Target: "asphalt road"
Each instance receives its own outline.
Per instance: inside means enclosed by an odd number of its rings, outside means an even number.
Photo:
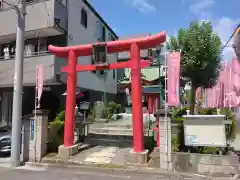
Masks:
[[[94,169],[81,169],[83,170],[77,169],[77,170],[65,168],[54,168],[50,169],[46,168],[35,168],[23,167],[15,169],[6,168],[0,167],[0,179],[7,180],[18,180],[16,179],[23,180],[181,180],[185,179],[188,180],[201,179],[199,178],[192,178],[186,177],[188,178],[178,177],[173,177],[169,175],[153,175],[141,173],[127,172],[108,172],[110,171],[103,172],[102,170]]]

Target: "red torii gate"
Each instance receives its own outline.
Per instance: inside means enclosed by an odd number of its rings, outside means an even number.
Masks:
[[[74,143],[74,116],[76,96],[76,88],[77,72],[101,70],[110,69],[131,68],[131,85],[134,92],[132,95],[132,110],[133,132],[133,152],[144,152],[144,146],[143,119],[142,106],[142,90],[140,76],[140,69],[150,65],[150,62],[145,60],[140,60],[140,50],[155,47],[160,44],[166,41],[166,32],[162,32],[155,35],[144,37],[125,40],[121,40],[99,43],[96,44],[105,45],[107,49],[107,53],[115,53],[119,52],[130,51],[130,60],[126,62],[118,62],[105,65],[104,66],[95,64],[83,65],[77,64],[77,60],[79,56],[93,56],[93,44],[82,45],[63,47],[58,47],[50,45],[47,49],[58,57],[64,58],[68,58],[68,65],[62,68],[62,72],[68,72],[67,87],[66,110],[65,118],[64,135],[64,147],[71,147]]]

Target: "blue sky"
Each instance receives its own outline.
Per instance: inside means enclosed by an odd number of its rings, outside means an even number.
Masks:
[[[211,20],[215,30],[221,38],[223,43],[226,42],[237,25],[240,21],[240,15],[239,11],[240,5],[240,0],[90,0],[94,7],[119,36],[123,36],[140,35],[150,33],[155,33],[166,29],[168,35],[172,35],[176,34],[177,30],[182,27],[187,27],[189,23],[194,20]],[[234,55],[231,48],[227,48],[224,53],[225,58],[232,58]]]

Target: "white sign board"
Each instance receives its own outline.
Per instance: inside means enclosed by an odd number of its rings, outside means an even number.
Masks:
[[[80,109],[83,110],[88,110],[89,108],[90,102],[81,102],[80,105]]]
[[[185,145],[188,146],[197,146],[216,147],[226,147],[226,136],[224,120],[224,115],[185,115],[184,118],[184,131]]]

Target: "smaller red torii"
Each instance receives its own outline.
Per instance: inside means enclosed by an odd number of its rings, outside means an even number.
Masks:
[[[144,137],[142,105],[142,91],[140,75],[141,68],[146,67],[150,65],[150,61],[140,60],[140,50],[154,47],[166,41],[166,33],[162,32],[155,35],[145,37],[113,41],[100,43],[96,43],[107,47],[107,53],[115,53],[119,52],[130,51],[130,60],[126,62],[121,62],[113,63],[105,65],[99,65],[95,64],[83,65],[77,64],[77,60],[79,56],[93,56],[93,44],[63,47],[57,47],[50,45],[47,49],[58,57],[68,58],[68,65],[62,68],[62,72],[68,73],[67,86],[66,112],[65,116],[64,135],[64,147],[71,147],[74,143],[74,114],[76,99],[76,88],[77,72],[87,71],[104,70],[108,69],[131,68],[131,84],[133,92],[132,95],[132,107],[133,141],[133,152],[144,152]]]

